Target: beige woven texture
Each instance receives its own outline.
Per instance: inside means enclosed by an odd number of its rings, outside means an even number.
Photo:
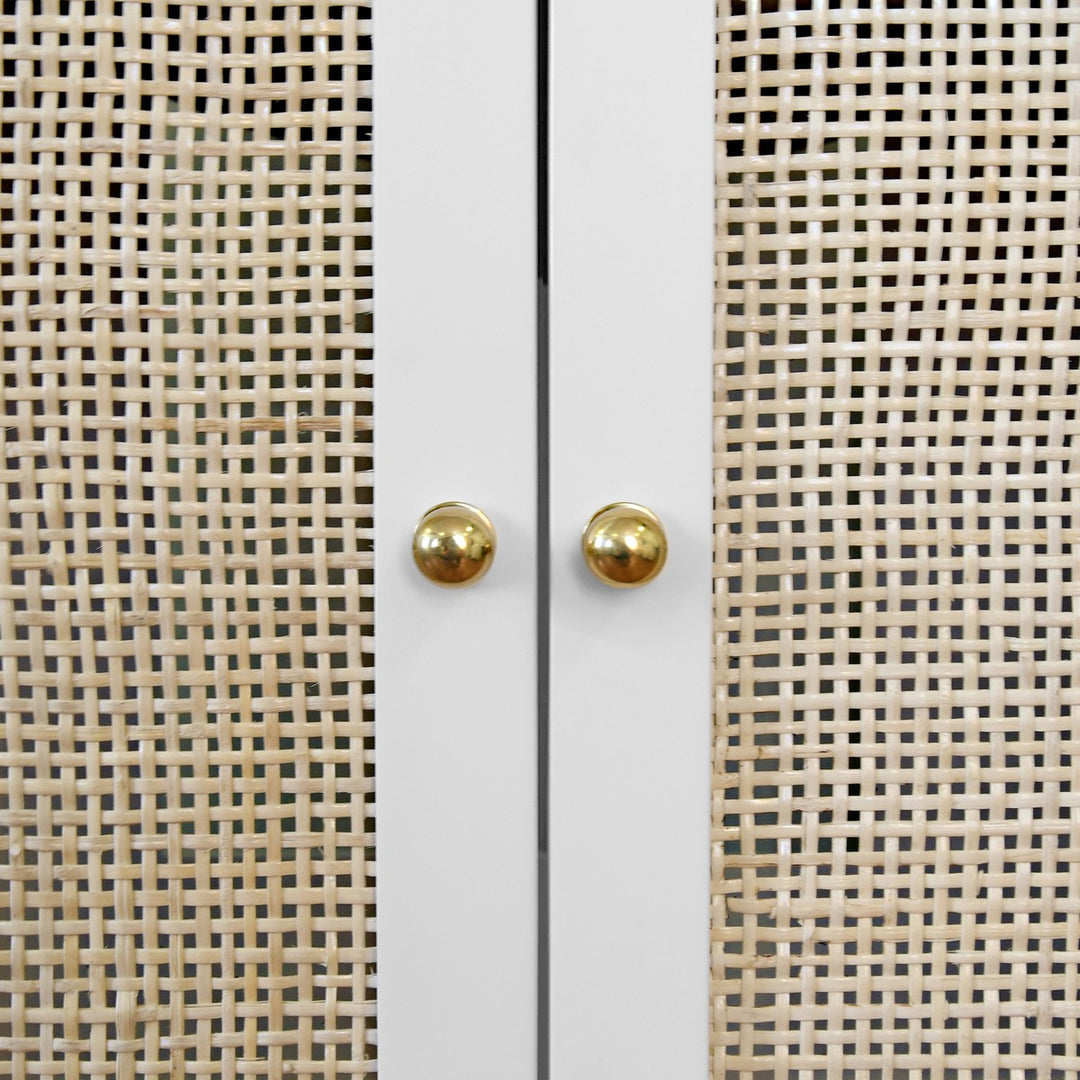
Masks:
[[[374,1072],[371,647],[369,10],[355,4],[247,4],[17,0],[3,5],[0,164],[0,361],[5,419],[0,432],[0,816],[4,864],[0,869],[0,1075],[24,1078],[364,1076]]]
[[[1079,491],[1080,8],[1073,4],[721,2],[718,28],[716,481],[717,701],[714,842],[713,1001],[714,1078],[1080,1077],[1080,784],[1075,553]]]

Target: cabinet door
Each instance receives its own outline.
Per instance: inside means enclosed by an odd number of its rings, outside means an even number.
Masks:
[[[1080,168],[1080,37],[1074,5],[766,0],[721,2],[714,27],[689,11],[555,2],[552,29],[552,407],[551,1016],[552,1076],[702,1076],[711,1039],[713,1078],[1080,1076],[1080,922],[1077,918],[1078,801],[1075,632]],[[599,504],[622,497],[651,504],[671,526],[669,568],[641,593],[601,595],[578,570],[573,534]],[[691,340],[706,305],[695,276],[672,267],[707,236],[715,257],[715,382],[707,389]],[[713,690],[711,989],[705,990],[706,789],[701,706],[711,616]],[[704,42],[714,43],[715,121],[704,120],[689,88]],[[702,210],[691,139],[715,154],[716,235]],[[700,474],[712,462],[712,602],[695,547],[708,533]],[[713,1004],[708,1033],[694,986]],[[712,408],[713,438],[697,437]]]
[[[18,1077],[362,1077],[524,1080],[536,1072],[535,710],[535,37],[531,4],[390,2],[367,4],[89,0],[15,0],[0,11],[0,401],[0,826],[0,984],[0,1075]],[[495,520],[500,550],[482,589],[450,594],[428,585],[410,564],[412,526],[428,505],[452,498],[478,503]]]

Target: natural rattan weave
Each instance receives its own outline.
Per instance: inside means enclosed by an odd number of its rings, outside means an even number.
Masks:
[[[5,863],[0,869],[0,1075],[18,1077],[334,1077],[372,1074],[373,959],[371,638],[369,9],[356,4],[19,0],[3,4],[0,161],[0,363],[5,420],[0,432],[0,805]]]
[[[716,478],[717,695],[713,933],[714,1077],[1080,1077],[1080,766],[1077,709],[1075,540],[1080,499],[1080,318],[1080,9],[1074,4],[845,3],[834,0],[720,3],[718,36]]]

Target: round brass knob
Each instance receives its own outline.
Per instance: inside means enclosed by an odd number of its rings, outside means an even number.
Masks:
[[[492,522],[483,512],[471,505],[460,502],[445,502],[432,507],[421,518],[414,529],[413,554],[417,566],[427,579],[440,586],[460,587],[476,583],[488,570],[495,556],[496,536]]]
[[[649,509],[634,503],[618,502],[604,507],[595,514],[584,531],[582,545],[586,563],[595,576],[608,585],[625,588],[638,587],[651,581],[660,573],[667,556],[667,539],[659,518]]]

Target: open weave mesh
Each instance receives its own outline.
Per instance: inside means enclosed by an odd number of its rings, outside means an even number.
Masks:
[[[1070,2],[1012,3],[721,0],[718,23],[716,480],[717,702],[714,839],[713,1074],[716,1079],[791,1077],[1080,1077],[1080,775],[1074,547],[1080,509],[1080,317],[1080,7]]]
[[[0,365],[3,386],[0,473],[0,851],[0,1075],[23,1077],[365,1076],[373,1072],[372,692],[369,9],[353,3],[202,3],[18,0],[3,5],[0,155]]]

